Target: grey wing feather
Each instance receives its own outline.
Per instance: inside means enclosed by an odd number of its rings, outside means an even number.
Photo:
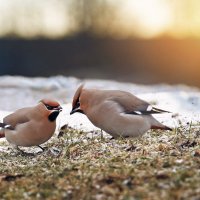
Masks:
[[[3,123],[9,125],[13,128],[16,128],[14,127],[18,124],[25,123],[29,121],[29,117],[27,115],[31,109],[32,108],[23,108],[21,109],[20,109],[13,113],[7,116],[3,119]]]
[[[128,112],[125,113],[130,114],[143,115],[158,114],[165,113],[169,113],[171,112],[167,111],[153,107],[151,107],[151,110],[138,110],[134,111]]]
[[[118,103],[123,109],[126,114],[144,115],[156,114],[165,113],[165,112],[169,113],[169,112],[164,110],[153,107],[148,103],[146,101],[142,100],[135,96],[129,93],[125,92],[120,92],[122,93],[117,95],[119,96],[114,97],[112,100]]]

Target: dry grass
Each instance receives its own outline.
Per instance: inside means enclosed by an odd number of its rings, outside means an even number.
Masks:
[[[142,199],[191,199],[195,200],[200,199],[200,136],[199,126],[194,126],[188,125],[187,128],[180,128],[172,132],[150,131],[141,138],[123,139],[124,138],[114,139],[104,138],[101,134],[91,133],[89,138],[87,133],[67,127],[63,131],[59,138],[56,136],[45,145],[49,148],[44,152],[40,152],[32,154],[23,154],[14,152],[10,149],[6,152],[1,152],[0,163],[0,199],[94,199],[100,200],[109,199],[137,200]],[[40,150],[35,147],[33,148],[24,148],[25,151]]]

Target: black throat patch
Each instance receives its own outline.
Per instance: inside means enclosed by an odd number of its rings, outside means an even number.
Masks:
[[[49,121],[54,122],[59,114],[59,111],[53,111],[48,117]]]

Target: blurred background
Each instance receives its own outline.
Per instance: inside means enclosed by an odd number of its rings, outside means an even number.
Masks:
[[[0,75],[20,75],[33,77],[38,76],[48,76],[57,75],[74,76],[80,78],[93,78],[110,79],[140,83],[151,84],[164,82],[172,84],[182,83],[195,86],[200,87],[200,0],[194,0],[91,0],[0,0]]]

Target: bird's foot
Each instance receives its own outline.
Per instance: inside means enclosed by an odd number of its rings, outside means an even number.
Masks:
[[[102,141],[104,138],[103,134],[103,130],[101,128],[101,132],[100,137]]]
[[[13,146],[13,148],[15,152],[15,153],[19,154],[23,156],[34,156],[34,154],[32,153],[28,153],[22,150],[17,146]]]
[[[48,149],[47,147],[43,147],[39,145],[36,146],[39,147],[43,152]]]

